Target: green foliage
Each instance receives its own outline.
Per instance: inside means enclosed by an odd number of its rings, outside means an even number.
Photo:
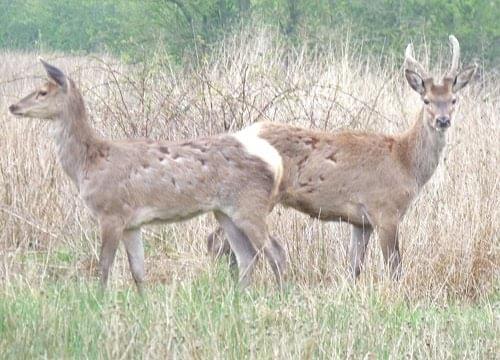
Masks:
[[[167,49],[169,54],[179,61],[186,57],[195,57],[207,51],[225,35],[238,30],[242,24],[249,23],[254,27],[267,26],[275,27],[284,38],[294,44],[305,42],[314,45],[332,41],[344,40],[347,32],[353,41],[362,42],[367,52],[375,53],[400,54],[409,39],[424,39],[430,43],[442,44],[448,34],[453,33],[458,37],[467,57],[477,57],[497,66],[500,56],[500,27],[497,20],[500,15],[500,9],[494,1],[480,0],[411,0],[407,1],[385,0],[364,1],[360,0],[318,0],[312,1],[284,0],[155,0],[144,2],[133,1],[93,0],[82,1],[74,0],[0,0],[0,47],[19,49],[49,49],[90,52],[109,51],[119,55],[136,56],[155,49],[161,42]]]
[[[41,0],[19,1],[0,0],[0,5],[3,10],[0,14],[0,47],[19,49],[61,50],[67,52],[95,52],[106,51],[119,52],[133,42],[139,43],[146,30],[146,23],[141,21],[142,17],[129,15],[143,12],[143,5],[131,1],[117,2],[110,0],[95,0],[89,1],[67,0],[53,0],[47,1]]]
[[[175,57],[179,60],[185,55],[192,56],[196,56],[206,51],[209,46],[221,38],[224,33],[230,29],[230,26],[237,17],[238,12],[233,0],[207,0],[209,1],[195,0],[186,1],[178,0],[157,0],[148,2],[144,6],[144,10],[151,15],[151,24],[157,31],[158,38],[166,47],[171,55]]]
[[[451,1],[443,0],[411,0],[407,1],[385,0],[366,1],[362,0],[343,0],[333,1],[323,0],[309,1],[283,0],[279,1],[265,0],[255,0],[255,11],[261,14],[265,21],[272,24],[274,19],[278,19],[281,30],[282,24],[291,21],[290,7],[285,5],[297,1],[297,8],[295,18],[296,24],[291,27],[297,31],[288,33],[289,36],[296,36],[303,40],[316,44],[326,41],[335,41],[342,34],[348,33],[353,41],[362,42],[369,52],[378,54],[382,52],[400,54],[410,39],[424,39],[430,43],[442,44],[450,33],[459,37],[465,56],[483,58],[489,62],[499,62],[500,27],[497,22],[500,12],[494,1],[474,0]],[[341,36],[343,41],[345,35]]]

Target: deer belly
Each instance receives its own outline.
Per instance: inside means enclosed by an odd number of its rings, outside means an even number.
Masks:
[[[133,214],[128,227],[131,228],[136,228],[148,224],[168,223],[173,222],[177,222],[190,219],[200,214],[206,212],[197,208],[188,208],[181,210],[174,211],[171,209],[163,209],[152,207],[143,207],[136,210]]]
[[[356,202],[348,201],[344,201],[340,202],[335,200],[329,201],[325,198],[321,199],[306,197],[287,197],[283,203],[286,207],[291,207],[312,217],[327,221],[343,221],[355,224],[360,224],[364,221],[366,221],[362,205]]]

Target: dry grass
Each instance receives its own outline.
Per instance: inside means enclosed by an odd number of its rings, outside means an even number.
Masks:
[[[406,84],[399,65],[376,60],[357,59],[355,48],[347,46],[340,51],[286,51],[263,34],[250,38],[239,37],[230,40],[200,68],[176,69],[160,54],[146,64],[130,66],[111,58],[73,57],[46,54],[45,58],[66,70],[83,91],[93,126],[104,136],[115,138],[146,136],[158,139],[180,139],[236,130],[259,119],[285,122],[329,131],[344,128],[396,133],[409,127],[420,106],[419,99]],[[355,290],[347,283],[346,248],[349,237],[349,226],[312,220],[292,210],[276,208],[270,220],[271,229],[284,243],[289,255],[290,283],[307,297],[315,292],[341,290],[371,299],[373,294],[384,299],[398,299],[412,304],[445,305],[450,302],[477,303],[498,292],[500,257],[499,225],[499,144],[500,82],[486,74],[461,94],[458,114],[448,133],[448,145],[438,169],[407,215],[400,229],[405,273],[401,283],[389,283],[381,277],[383,265],[376,238],[372,241],[365,272]],[[35,55],[3,52],[0,56],[0,256],[0,292],[9,293],[18,288],[39,291],[56,283],[66,284],[76,280],[93,283],[99,243],[94,225],[72,185],[57,163],[47,124],[37,120],[16,119],[7,113],[8,105],[40,83],[43,71]],[[148,278],[153,289],[163,282],[174,288],[193,281],[213,267],[205,253],[205,236],[215,227],[211,215],[180,224],[147,228],[145,234]],[[125,257],[120,252],[112,276],[113,287],[126,288],[132,285]],[[272,283],[267,269],[257,278],[256,289],[266,288]]]

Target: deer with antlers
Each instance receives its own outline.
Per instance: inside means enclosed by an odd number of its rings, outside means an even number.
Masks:
[[[269,238],[266,222],[266,217],[271,209],[280,183],[283,169],[281,156],[268,142],[259,136],[260,126],[254,126],[235,134],[214,136],[176,143],[133,140],[111,141],[103,139],[96,134],[89,125],[83,99],[74,82],[59,69],[41,60],[48,76],[47,82],[17,103],[9,107],[10,112],[16,116],[51,120],[59,160],[65,172],[75,184],[82,199],[99,224],[102,244],[99,264],[102,287],[106,285],[110,268],[113,262],[118,244],[123,241],[128,257],[131,272],[139,290],[142,291],[144,278],[144,253],[140,227],[146,224],[160,222],[177,222],[211,211],[227,234],[231,248],[236,255],[242,287],[249,284],[255,260],[259,252],[263,251],[269,261],[279,284],[285,269],[285,256],[282,248]]]
[[[407,46],[405,54],[405,76],[410,87],[420,95],[423,106],[413,126],[406,132],[393,136],[389,135],[350,131],[335,133],[320,132],[282,124],[265,123],[260,129],[259,136],[269,142],[282,156],[284,163],[284,171],[277,200],[284,205],[325,221],[344,221],[353,225],[349,252],[351,271],[354,277],[358,277],[361,271],[368,243],[373,231],[377,230],[384,259],[394,278],[399,278],[401,273],[401,259],[398,236],[398,226],[412,201],[435,171],[445,144],[445,133],[451,124],[457,101],[456,93],[468,84],[476,69],[475,64],[458,72],[460,51],[457,39],[451,34],[452,59],[450,69],[440,82],[435,81],[414,58],[411,43]],[[230,248],[223,240],[222,230],[218,229],[208,236],[208,250],[215,255],[229,252]]]

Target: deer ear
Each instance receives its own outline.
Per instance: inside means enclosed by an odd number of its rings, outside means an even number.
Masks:
[[[405,69],[405,75],[408,82],[411,88],[421,95],[423,96],[425,93],[425,87],[424,82],[420,75],[413,71],[408,69]]]
[[[51,79],[65,91],[67,90],[67,79],[64,73],[59,69],[54,66],[49,64],[42,59],[40,59],[40,60],[44,67],[50,79]]]
[[[476,64],[474,64],[469,66],[464,69],[459,73],[456,76],[453,83],[452,90],[454,92],[456,92],[460,90],[468,84],[475,72],[477,68]]]

